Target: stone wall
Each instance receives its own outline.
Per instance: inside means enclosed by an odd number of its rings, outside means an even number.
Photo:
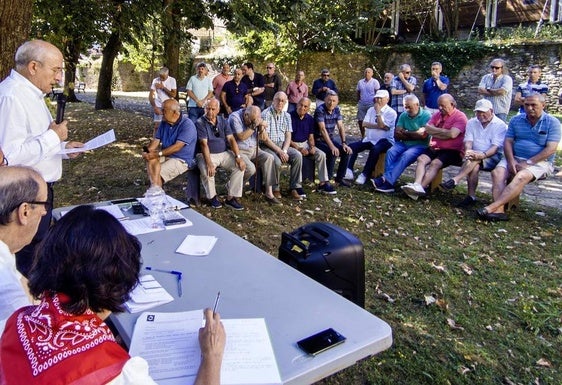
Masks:
[[[558,94],[561,89],[561,81],[562,69],[561,65],[562,47],[561,43],[543,43],[539,44],[529,44],[511,47],[511,52],[499,50],[496,55],[484,58],[463,69],[457,76],[451,79],[449,91],[456,99],[460,107],[471,109],[479,97],[477,91],[478,85],[482,76],[489,73],[489,63],[495,56],[506,60],[510,75],[514,82],[513,95],[518,84],[527,80],[526,72],[529,65],[534,64],[540,65],[543,70],[542,80],[550,86],[547,103],[549,111],[562,113],[562,106],[558,104]],[[321,69],[326,67],[330,69],[332,78],[336,81],[343,100],[355,100],[355,88],[358,80],[362,78],[364,67],[373,66],[375,70],[375,77],[380,80],[385,72],[397,73],[399,65],[403,63],[408,63],[412,66],[413,74],[418,80],[419,87],[416,93],[421,98],[421,85],[424,79],[423,73],[425,69],[417,67],[410,54],[406,53],[395,53],[384,59],[374,57],[370,58],[366,55],[356,54],[307,53],[301,57],[299,65],[307,75],[307,83],[311,85],[313,80],[317,78]],[[440,61],[440,57],[436,57],[435,61]],[[512,109],[517,109],[516,105],[512,105]],[[444,68],[445,75],[448,69]]]

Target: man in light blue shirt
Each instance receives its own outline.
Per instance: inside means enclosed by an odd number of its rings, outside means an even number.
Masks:
[[[197,64],[197,75],[193,75],[189,80],[186,87],[186,91],[189,98],[188,105],[188,118],[195,124],[198,118],[204,115],[204,106],[206,102],[214,97],[214,93],[211,79],[207,75],[208,70],[205,63],[203,62]]]
[[[504,157],[492,172],[492,178],[493,186],[492,190],[494,201],[484,208],[477,210],[478,216],[482,219],[490,221],[504,221],[509,219],[504,211],[504,205],[516,197],[522,192],[525,185],[532,181],[545,178],[553,172],[553,162],[558,144],[561,138],[561,129],[559,120],[544,111],[546,97],[542,94],[533,94],[526,97],[524,103],[525,113],[517,115],[511,119],[504,143]],[[509,176],[513,176],[511,182],[506,185]]]

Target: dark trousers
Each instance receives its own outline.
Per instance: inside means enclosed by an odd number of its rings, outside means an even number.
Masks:
[[[333,175],[335,166],[335,162],[337,157],[333,155],[328,145],[322,140],[316,138],[316,147],[325,152],[326,156],[326,163],[328,175],[329,180]],[[339,156],[340,160],[335,179],[337,181],[341,181],[345,176],[346,171],[349,158],[349,155],[344,151],[341,143],[333,141],[334,146],[338,148],[339,152]]]
[[[26,246],[16,253],[16,267],[21,274],[27,277],[33,261],[36,247],[47,234],[51,225],[52,217],[52,211],[54,198],[53,187],[53,183],[48,183],[48,196],[47,201],[50,202],[49,209],[46,214],[42,217],[35,235],[31,242]]]
[[[366,177],[370,178],[372,173],[374,170],[380,154],[386,152],[392,145],[388,139],[381,139],[374,145],[370,142],[363,142],[361,141],[352,143],[348,146],[352,147],[353,153],[350,157],[348,167],[353,170],[354,165],[359,153],[368,150],[369,152],[368,157],[362,172]]]

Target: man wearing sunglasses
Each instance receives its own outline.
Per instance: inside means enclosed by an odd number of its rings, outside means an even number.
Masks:
[[[330,73],[329,69],[324,68],[321,72],[320,78],[315,80],[312,87],[312,93],[316,98],[316,108],[323,104],[326,97],[329,91],[333,91],[337,95],[339,92],[335,82],[330,77]]]
[[[230,177],[227,183],[227,198],[224,205],[235,210],[244,210],[238,199],[242,197],[245,171],[248,167],[247,179],[256,172],[252,162],[244,155],[240,153],[236,140],[226,119],[219,115],[220,107],[218,100],[212,98],[205,106],[205,115],[196,121],[197,135],[201,151],[197,156],[197,162],[200,170],[201,180],[206,196],[209,200],[211,207],[216,209],[221,208],[222,204],[218,197],[215,186],[216,169],[220,167],[230,172]]]
[[[266,73],[264,76],[264,89],[265,107],[268,107],[272,105],[273,99],[276,93],[280,91],[282,86],[282,82],[281,78],[275,71],[276,68],[274,63],[268,63],[266,66]]]
[[[402,64],[399,69],[398,74],[394,78],[391,84],[391,106],[397,113],[398,118],[403,111],[404,113],[404,97],[409,94],[411,94],[415,91],[417,84],[417,79],[412,74],[411,66],[408,64]]]
[[[15,55],[16,68],[12,70],[9,76],[0,83],[0,145],[11,166],[23,165],[35,168],[48,184],[50,207],[53,202],[53,184],[62,177],[62,158],[76,157],[78,153],[67,156],[59,153],[66,148],[84,147],[81,142],[67,141],[68,133],[67,120],[56,123],[45,103],[44,96],[62,81],[63,63],[63,55],[57,47],[45,41],[39,40],[32,40],[26,42],[19,47]],[[51,220],[50,208],[40,223],[36,236],[30,244],[18,253],[18,268],[25,276],[29,267],[35,245],[42,239],[49,229]]]
[[[483,76],[478,87],[478,91],[484,98],[489,100],[492,104],[495,115],[506,123],[507,119],[507,116],[509,112],[512,98],[513,80],[507,73],[508,72],[503,59],[496,58],[491,61],[490,66],[490,70],[491,72]]]
[[[50,207],[47,197],[48,193],[47,185],[39,173],[27,167],[12,166],[0,168],[0,334],[2,333],[6,319],[16,310],[20,307],[30,305],[32,300],[27,288],[27,281],[16,269],[15,253],[31,242],[37,230],[42,217],[44,217]]]

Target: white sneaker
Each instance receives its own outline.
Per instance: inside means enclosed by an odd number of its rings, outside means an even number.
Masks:
[[[363,173],[360,173],[357,178],[356,177],[355,183],[359,185],[363,185],[366,181],[367,178],[366,177]]]
[[[347,168],[346,173],[344,179],[349,180],[353,180],[354,178],[353,170],[352,170],[349,168]]]
[[[414,185],[413,183],[409,183],[405,185],[401,187],[401,188],[408,197],[414,200],[417,200],[419,196],[418,196],[416,191],[415,190]]]
[[[414,189],[418,195],[418,196],[422,196],[426,194],[426,192],[424,188],[418,183],[414,183],[413,186]]]

